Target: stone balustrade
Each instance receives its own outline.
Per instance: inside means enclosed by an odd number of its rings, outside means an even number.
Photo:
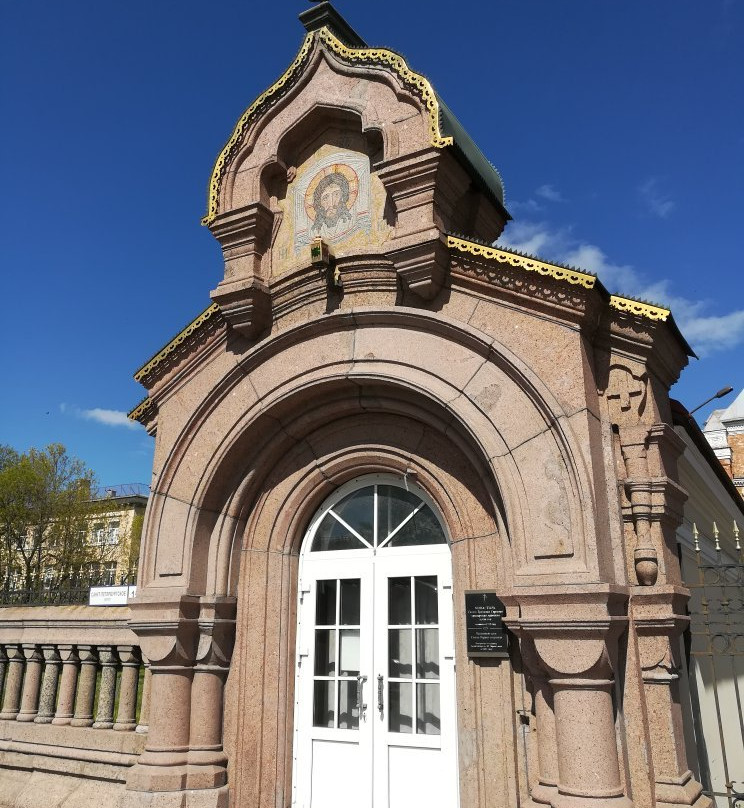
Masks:
[[[147,697],[149,672],[136,645],[120,645],[56,643],[0,642],[0,720],[109,729],[117,731],[146,731],[149,702]],[[138,697],[141,688],[143,710],[138,711]]]

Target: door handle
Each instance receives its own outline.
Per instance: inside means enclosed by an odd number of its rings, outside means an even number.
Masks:
[[[367,680],[367,676],[359,675],[357,678],[357,708],[360,721],[363,716],[363,714],[367,707],[367,704],[363,702],[363,685]]]
[[[382,674],[377,675],[377,707],[381,717],[382,717],[384,710],[384,679]]]

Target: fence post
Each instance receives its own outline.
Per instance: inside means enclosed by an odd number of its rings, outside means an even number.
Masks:
[[[45,662],[38,713],[34,721],[42,724],[51,723],[54,717],[61,662],[61,658],[54,645],[43,645],[43,655]]]
[[[78,647],[82,667],[79,678],[80,679],[75,707],[74,716],[71,722],[71,726],[84,727],[93,726],[93,707],[95,695],[96,680],[98,667],[98,660],[95,648],[89,645],[82,645]]]
[[[0,719],[15,720],[19,710],[25,658],[20,645],[5,645],[8,666],[4,696]]]
[[[102,666],[102,670],[96,719],[93,725],[94,728],[103,729],[111,729],[114,725],[113,714],[115,701],[116,677],[118,662],[114,646],[101,646],[99,650],[99,656]]]
[[[122,667],[117,717],[112,729],[119,731],[132,731],[136,725],[136,716],[137,694],[140,664],[140,657],[138,649],[133,646],[121,646],[117,648]]]
[[[75,646],[69,645],[59,645],[58,649],[62,663],[62,672],[56,713],[51,723],[55,725],[69,725],[74,715],[75,694],[80,663]]]
[[[16,720],[22,722],[33,722],[38,712],[39,693],[41,682],[41,677],[43,662],[43,656],[38,646],[34,644],[22,644],[23,652],[26,662],[26,670],[23,685],[21,704]]]

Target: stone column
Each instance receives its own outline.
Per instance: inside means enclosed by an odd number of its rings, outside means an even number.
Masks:
[[[80,663],[76,648],[71,645],[59,645],[58,650],[62,664],[62,671],[56,713],[51,723],[55,725],[65,725],[70,724],[74,715],[75,697]]]
[[[517,632],[532,638],[541,668],[546,672],[553,697],[556,741],[557,789],[550,797],[552,808],[632,808],[632,802],[625,796],[620,771],[612,698],[613,668],[617,639],[627,623],[621,615],[607,613],[609,593],[586,594],[587,604],[580,604],[585,593],[575,593],[565,604],[560,601],[541,604],[541,611],[550,606],[550,617],[543,620],[523,609],[524,618],[518,620]],[[548,768],[550,773],[549,745],[546,741]],[[547,707],[550,693],[543,690]]]
[[[234,642],[236,604],[233,598],[214,601],[202,600],[199,622],[200,635],[196,658],[191,698],[191,718],[187,786],[191,789],[215,788],[227,783],[227,758],[223,749],[223,694]]]
[[[528,671],[534,690],[534,701],[537,730],[538,782],[532,789],[531,796],[533,803],[540,805],[551,805],[558,792],[558,768],[556,754],[557,745],[553,698],[553,694],[548,681],[548,676],[542,668],[533,643],[528,637],[523,636],[520,645],[522,659]]]
[[[74,716],[70,724],[77,727],[88,727],[93,725],[94,721],[93,711],[98,667],[98,658],[94,646],[80,645],[78,649],[81,665]]]
[[[56,647],[52,645],[43,645],[43,654],[45,662],[38,713],[34,721],[38,723],[47,724],[52,723],[55,713],[57,693],[61,663],[61,659]]]
[[[32,722],[37,717],[43,662],[44,658],[38,646],[33,644],[23,644],[23,653],[26,661],[26,665],[20,709],[16,718],[17,721]]]
[[[5,645],[5,651],[8,662],[4,695],[0,719],[15,720],[19,710],[25,660],[21,647],[17,645]]]
[[[133,731],[136,726],[136,713],[140,660],[139,649],[133,646],[118,646],[117,651],[122,667],[117,716],[113,728],[118,731]]]
[[[143,679],[142,692],[142,697],[140,707],[140,713],[139,722],[135,731],[141,734],[146,734],[149,730],[149,719],[150,705],[151,683],[152,675],[149,661],[143,660],[145,671]]]
[[[702,785],[696,781],[688,768],[679,687],[679,638],[689,618],[683,615],[687,592],[680,587],[657,587],[654,592],[638,587],[631,600],[631,619],[636,635],[651,746],[651,756],[656,808],[672,808],[678,806],[692,806],[704,808],[711,805],[710,799],[702,794]]]
[[[190,729],[191,691],[197,636],[198,601],[183,595],[176,603],[151,603],[134,600],[132,605],[133,615],[130,626],[137,635],[143,652],[150,661],[152,675],[151,686],[149,728],[145,749],[129,772],[126,785],[128,790],[159,792],[183,790],[186,784]]]
[[[99,689],[97,710],[93,728],[102,729],[111,729],[114,725],[114,711],[118,662],[114,646],[99,646],[98,653],[102,668],[101,679]]]

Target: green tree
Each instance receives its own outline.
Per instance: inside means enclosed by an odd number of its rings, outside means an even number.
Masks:
[[[106,560],[104,556],[111,549],[93,545],[89,540],[89,523],[99,506],[90,500],[94,482],[94,474],[82,461],[70,456],[63,445],[51,444],[45,450],[32,449],[25,453],[19,453],[7,446],[0,446],[0,573],[0,580],[7,588],[12,574],[19,576],[22,588],[30,592],[43,586],[50,589],[58,587],[96,564]]]

